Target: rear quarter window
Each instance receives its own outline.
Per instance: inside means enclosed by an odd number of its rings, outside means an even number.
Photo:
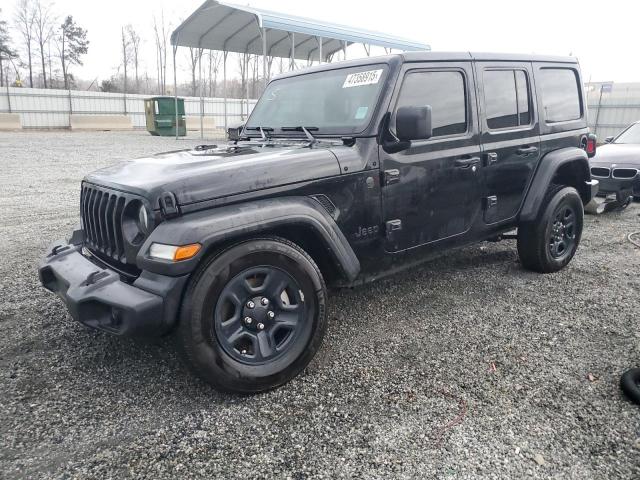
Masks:
[[[540,71],[540,90],[544,111],[546,123],[555,123],[579,120],[583,114],[583,110],[580,97],[580,87],[577,73],[574,69],[568,68],[542,68]]]

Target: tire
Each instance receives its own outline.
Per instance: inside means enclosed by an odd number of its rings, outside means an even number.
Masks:
[[[180,321],[176,334],[179,348],[187,363],[196,374],[219,391],[248,394],[266,391],[282,385],[292,379],[308,365],[321,345],[326,329],[326,287],[320,271],[313,259],[296,244],[280,238],[259,238],[237,244],[208,260],[194,273],[182,304]]]
[[[635,403],[640,405],[640,368],[634,368],[625,372],[622,376],[620,382],[620,386],[623,391],[631,401]]]
[[[582,201],[576,189],[572,187],[552,185],[545,196],[540,213],[536,221],[521,224],[518,228],[517,248],[521,263],[527,269],[542,273],[550,273],[558,271],[565,267],[572,259],[578,247],[582,235],[584,211]],[[569,216],[564,216],[569,212]]]

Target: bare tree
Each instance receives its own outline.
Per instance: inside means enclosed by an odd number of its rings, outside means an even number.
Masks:
[[[247,53],[238,53],[238,64],[240,73],[241,81],[241,87],[240,96],[243,97],[244,93],[248,87],[248,72],[250,60],[250,55]]]
[[[222,58],[221,52],[217,51],[208,50],[209,63],[208,68],[209,90],[209,97],[215,97],[216,93],[217,77],[219,70],[220,63]]]
[[[129,24],[125,27],[131,48],[131,59],[134,67],[135,75],[135,88],[136,92],[139,92],[139,50],[141,39],[131,24]]]
[[[125,32],[125,27],[122,27],[121,31],[122,51],[122,63],[124,71],[124,92],[126,95],[128,84],[127,68],[131,60],[131,48],[130,41],[128,36]]]
[[[203,48],[195,48],[189,47],[189,57],[191,77],[192,78],[191,85],[191,95],[195,97],[197,94],[197,86],[196,71],[203,52]]]
[[[32,49],[34,33],[35,15],[34,6],[32,0],[21,0],[17,3],[14,19],[16,25],[19,32],[23,39],[27,55],[27,62],[29,74],[29,86],[33,87]]]
[[[153,20],[154,36],[155,34],[156,52],[157,71],[158,81],[158,88],[163,96],[166,91],[166,80],[167,58],[168,30],[169,26],[165,25],[164,12],[161,10],[160,25],[158,25],[158,22],[154,14]]]
[[[34,7],[34,17],[35,37],[38,44],[41,58],[43,80],[44,88],[47,88],[46,59],[47,55],[45,48],[53,36],[53,22],[55,21],[52,9],[52,4],[47,2],[46,0],[35,0]]]

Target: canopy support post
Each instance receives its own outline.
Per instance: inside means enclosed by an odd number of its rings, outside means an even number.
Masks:
[[[265,90],[268,82],[267,75],[267,29],[263,27],[261,31],[262,31],[262,40],[263,62],[263,72],[264,86]],[[248,109],[248,104],[247,107]]]
[[[295,70],[295,32],[291,32],[290,37],[291,35],[291,53],[290,66],[290,70]]]
[[[347,41],[343,41],[343,52],[344,60],[347,60]]]
[[[199,56],[198,60],[199,78],[199,91],[200,97],[199,101],[200,105],[200,138],[202,139],[204,138],[203,131],[204,106],[203,92],[202,73],[201,62],[203,51],[203,49],[199,49],[198,52]]]
[[[240,105],[241,109],[241,116],[244,123],[247,120],[249,115],[249,74],[248,76],[250,58],[248,52],[246,55],[246,77],[247,77],[245,93],[246,109],[246,116],[245,118],[244,111],[243,101],[241,97]]]
[[[175,128],[176,140],[178,140],[179,134],[179,121],[178,108],[177,85],[177,73],[176,58],[176,54],[178,46],[176,41],[176,45],[173,46],[173,65],[174,87],[174,98],[175,120]]]
[[[224,130],[225,130],[224,134],[226,135],[228,130],[227,109],[227,62],[228,51],[224,50],[223,53],[223,82],[224,98],[223,102],[224,108]]]
[[[323,38],[321,37],[317,37],[318,42],[319,56],[319,64],[322,64],[323,62]]]

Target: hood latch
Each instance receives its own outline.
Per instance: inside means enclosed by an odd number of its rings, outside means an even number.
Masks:
[[[169,219],[180,215],[179,209],[176,200],[175,195],[171,192],[164,192],[161,196],[159,200],[162,213],[165,218]]]

